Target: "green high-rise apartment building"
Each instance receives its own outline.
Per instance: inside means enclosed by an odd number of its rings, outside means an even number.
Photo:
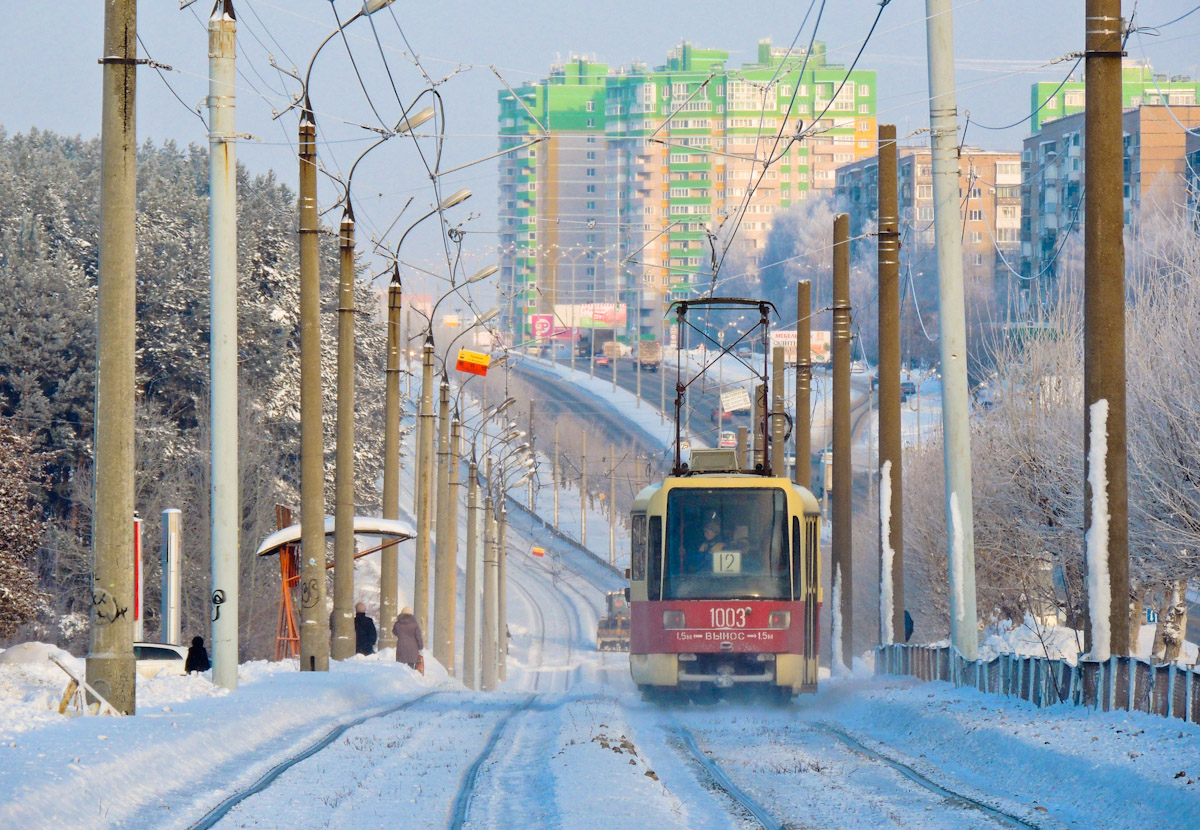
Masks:
[[[1147,105],[1195,105],[1200,91],[1200,82],[1187,76],[1155,74],[1152,67],[1142,60],[1127,59],[1122,64],[1122,107],[1127,109]],[[1031,85],[1031,129],[1034,134],[1040,132],[1044,122],[1075,114],[1084,111],[1086,84],[1084,80],[1075,80],[1073,75],[1064,85],[1057,82],[1039,82]]]
[[[875,153],[875,72],[868,70],[847,71],[826,61],[824,44],[816,44],[811,55],[776,48],[762,40],[757,61],[729,68],[727,51],[697,48],[686,41],[671,52],[666,63],[651,70],[638,63],[617,69],[579,57],[553,69],[547,78],[499,95],[502,151],[541,138],[535,145],[504,155],[500,164],[500,234],[502,287],[512,300],[506,314],[525,329],[530,314],[558,312],[565,319],[579,303],[622,303],[629,311],[620,338],[656,337],[666,303],[709,288],[714,244],[719,255],[737,216],[741,216],[734,250],[752,263],[762,248],[774,214],[818,189],[833,189],[835,167]],[[778,157],[759,182],[760,161],[771,153]],[[803,140],[789,143],[787,137],[811,128],[814,118],[819,122]]]

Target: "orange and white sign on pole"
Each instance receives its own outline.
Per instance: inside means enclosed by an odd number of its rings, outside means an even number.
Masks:
[[[546,552],[545,548],[537,546],[532,546],[530,552],[532,556],[539,557],[544,557]]]
[[[489,355],[460,348],[456,362],[456,370],[476,375],[486,376],[490,363],[491,357]]]

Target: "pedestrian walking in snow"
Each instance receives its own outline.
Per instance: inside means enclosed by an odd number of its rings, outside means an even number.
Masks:
[[[210,669],[211,665],[204,643],[203,637],[195,636],[188,650],[185,663],[185,671],[188,673],[196,672],[201,673]]]
[[[356,653],[364,655],[374,654],[377,638],[377,631],[374,622],[366,613],[366,605],[360,601],[355,608],[356,613],[354,621],[356,640]]]
[[[422,632],[411,607],[406,606],[402,609],[393,626],[392,631],[397,640],[396,651],[396,660],[405,664],[424,674],[424,661],[420,651],[424,648]]]

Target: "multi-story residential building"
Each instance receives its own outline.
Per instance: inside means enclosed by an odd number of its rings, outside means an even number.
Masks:
[[[658,68],[637,64],[615,70],[580,58],[552,70],[548,78],[499,95],[502,151],[541,138],[537,145],[504,155],[500,164],[501,284],[515,299],[512,314],[518,324],[557,305],[616,300],[629,308],[629,337],[654,336],[666,303],[710,285],[713,260],[729,245],[752,262],[763,247],[775,213],[817,189],[833,189],[836,166],[874,153],[876,137],[874,71],[846,69],[826,62],[824,44],[815,44],[812,54],[776,48],[762,40],[755,62],[729,68],[728,52],[681,43]]]
[[[1187,185],[1187,203],[1195,224],[1200,225],[1200,135],[1188,132],[1186,136],[1185,143],[1185,173]]]
[[[1083,228],[1084,116],[1080,113],[1043,124],[1041,132],[1025,139],[1022,157],[1022,244],[1021,273],[1036,288],[1051,283],[1058,274],[1059,256],[1071,233]],[[1200,127],[1200,106],[1144,105],[1123,112],[1123,167],[1126,226],[1135,221],[1140,212],[1150,203],[1169,208],[1187,203],[1186,128]]]
[[[1122,69],[1122,108],[1135,108],[1144,104],[1151,105],[1165,104],[1173,107],[1195,105],[1200,91],[1200,82],[1187,76],[1154,74],[1152,67],[1143,60],[1125,59]],[[1072,76],[1066,83],[1052,82],[1039,82],[1031,85],[1031,128],[1034,133],[1041,131],[1043,123],[1082,112],[1085,105],[1085,81]]]
[[[1007,262],[1014,267],[1020,246],[1020,153],[964,147],[960,153],[959,193],[962,213],[964,266],[967,277],[999,276],[1007,272]],[[898,169],[899,217],[902,243],[912,248],[933,245],[933,185],[931,153],[928,147],[900,147]],[[850,234],[854,238],[875,227],[878,215],[878,156],[873,156],[838,168],[835,193],[840,205],[850,215]]]

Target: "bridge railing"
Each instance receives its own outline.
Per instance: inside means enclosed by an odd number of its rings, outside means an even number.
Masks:
[[[950,682],[959,688],[968,687],[987,693],[1021,698],[1039,707],[1059,704],[1085,706],[1104,711],[1139,711],[1200,724],[1200,674],[1194,665],[1156,664],[1143,659],[1114,656],[1106,661],[1080,661],[1073,665],[1066,660],[1010,654],[1002,654],[987,660],[968,660],[950,647],[895,644],[876,648],[875,675],[901,675]]]

